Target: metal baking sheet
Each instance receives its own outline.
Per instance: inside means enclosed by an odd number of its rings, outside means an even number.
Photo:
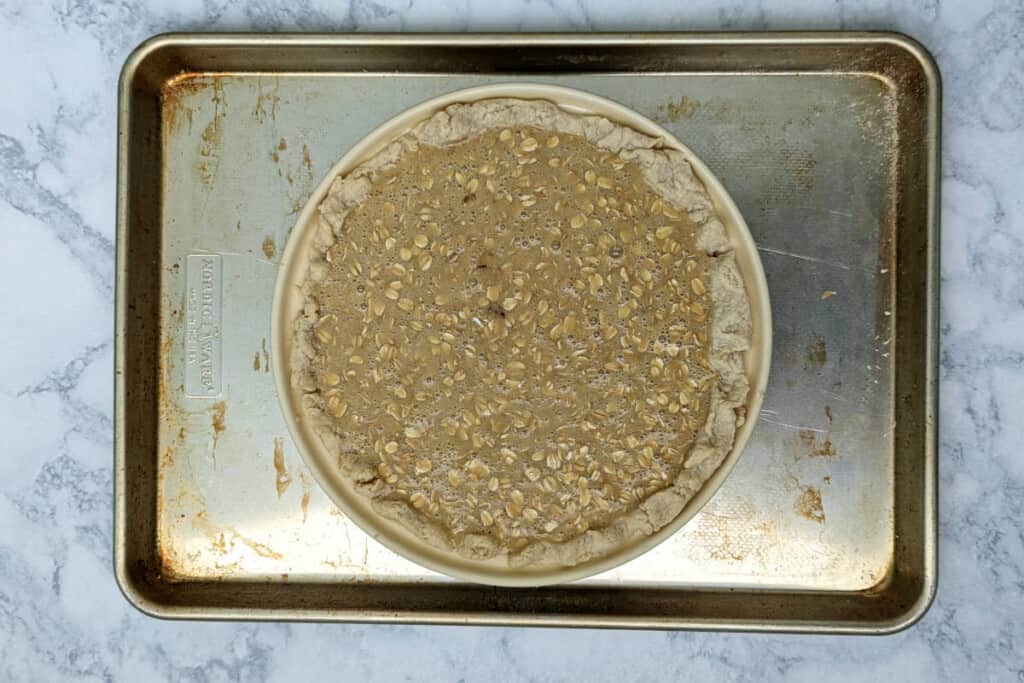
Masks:
[[[116,575],[128,599],[148,613],[164,617],[381,621],[886,633],[900,629],[923,615],[935,591],[935,467],[939,76],[929,55],[912,40],[893,34],[811,34],[445,35],[168,35],[149,40],[127,61],[120,86],[116,391]],[[685,528],[656,549],[610,572],[571,585],[513,591],[460,583],[419,568],[367,538],[320,491],[288,438],[269,368],[270,306],[279,253],[310,192],[340,155],[381,122],[421,101],[462,87],[508,81],[553,83],[587,90],[630,106],[670,129],[708,163],[743,211],[761,252],[773,300],[775,358],[763,411],[746,452],[719,493]]]

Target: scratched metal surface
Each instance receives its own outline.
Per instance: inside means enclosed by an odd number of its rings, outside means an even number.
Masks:
[[[797,591],[863,591],[883,584],[894,562],[894,415],[891,305],[895,186],[896,108],[892,83],[870,72],[679,73],[591,73],[515,76],[587,90],[626,104],[667,127],[707,162],[742,209],[761,251],[773,302],[775,358],[763,411],[744,456],[712,502],[670,540],[630,563],[583,582],[587,585]],[[162,138],[164,168],[161,204],[161,419],[159,423],[156,550],[162,576],[174,581],[287,581],[291,583],[449,583],[385,549],[345,518],[316,486],[289,438],[275,395],[268,353],[271,299],[279,253],[310,191],[345,150],[384,120],[425,99],[459,88],[513,79],[509,75],[373,73],[361,73],[191,74],[164,84]]]
[[[704,158],[724,182],[746,216],[761,250],[775,307],[776,361],[756,434],[722,492],[683,531],[647,555],[592,581],[755,585],[774,588],[858,589],[876,585],[890,564],[892,498],[886,343],[890,335],[886,301],[877,246],[888,184],[886,150],[892,122],[884,84],[876,79],[804,75],[753,80],[746,76],[568,77],[541,79],[587,90],[625,103],[665,125]],[[441,79],[412,76],[366,77],[240,77],[185,80],[167,106],[181,108],[165,131],[168,154],[164,262],[182,266],[166,275],[166,292],[183,292],[189,254],[220,253],[223,263],[223,389],[219,400],[181,396],[177,402],[189,417],[185,440],[164,475],[163,499],[183,502],[164,506],[160,540],[173,573],[193,577],[251,574],[350,578],[435,577],[371,541],[336,510],[312,480],[286,435],[265,353],[277,254],[308,194],[342,153],[376,125],[414,104],[447,91],[496,80],[476,76]],[[220,401],[225,406],[222,431],[214,430],[212,415]],[[176,364],[171,385],[185,381],[177,375],[187,364]],[[185,328],[168,326],[177,337]]]

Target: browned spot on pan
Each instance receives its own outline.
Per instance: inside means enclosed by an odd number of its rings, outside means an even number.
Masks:
[[[253,113],[254,118],[262,125],[268,118],[275,121],[279,108],[281,98],[277,95],[278,85],[275,78],[275,83],[273,89],[269,92],[265,92],[261,86]]]
[[[802,191],[806,191],[813,185],[814,179],[814,169],[817,163],[816,159],[809,154],[803,153],[798,151],[794,151],[791,158],[793,178],[797,189]]]
[[[220,168],[222,137],[222,121],[226,113],[226,101],[224,97],[222,79],[214,78],[209,81],[212,86],[212,99],[214,103],[214,114],[212,119],[203,131],[200,138],[199,157],[196,168],[200,180],[203,184],[208,186],[212,184]]]
[[[315,180],[314,175],[310,149],[305,143],[301,147],[301,153],[297,150],[289,150],[286,140],[282,137],[270,153],[271,159],[275,162],[277,175],[285,181],[289,187],[285,189],[290,203],[289,215],[298,214],[304,207]]]
[[[303,491],[301,502],[301,507],[304,524],[308,518],[308,510],[311,498],[311,482],[305,472],[300,472],[300,481]]]
[[[161,91],[165,103],[174,103],[184,97],[191,96],[208,88],[214,80],[210,74],[199,72],[179,74],[169,79],[162,84]]]
[[[666,119],[671,122],[676,122],[680,120],[692,117],[702,106],[700,102],[691,99],[681,95],[677,100],[670,99],[663,105],[658,106],[659,113]]]
[[[181,503],[169,497],[167,482],[169,475],[172,479],[175,474],[170,474],[178,464],[175,459],[185,444],[187,433],[187,416],[176,398],[183,393],[183,386],[171,387],[171,381],[175,360],[175,337],[169,332],[179,320],[183,306],[175,308],[165,300],[163,304],[161,318],[169,323],[161,333],[157,362],[158,369],[157,398],[157,409],[160,428],[159,461],[156,471],[157,484],[156,501],[156,514],[158,521],[155,542],[160,574],[166,577],[176,576],[175,564],[180,562],[166,538],[165,520],[169,510],[183,509]]]
[[[254,353],[253,364],[253,370],[257,372],[261,369],[260,356],[260,352],[258,351]]]
[[[164,475],[165,469],[174,465],[174,457],[179,449],[184,443],[186,436],[186,431],[184,427],[180,427],[176,436],[163,450],[160,457],[161,466],[159,470],[159,477],[162,479]]]
[[[833,416],[832,411],[830,405],[826,404],[824,407],[824,413],[830,425],[833,421]]]
[[[267,258],[272,260],[276,256],[277,250],[276,244],[272,236],[267,236],[262,243],[262,251]]]
[[[225,527],[214,534],[211,539],[211,544],[214,550],[221,554],[230,554],[237,542],[247,547],[261,557],[278,560],[283,560],[284,556],[264,544],[244,536],[232,527]]]
[[[285,463],[282,438],[275,438],[274,443],[273,462],[276,474],[275,482],[277,493],[280,499],[290,485],[292,480]]]
[[[160,423],[163,427],[162,434],[174,434],[177,427],[177,434],[163,450],[161,456],[160,476],[162,477],[164,467],[173,466],[175,453],[184,444],[186,433],[184,412],[174,397],[180,393],[172,388],[171,381],[174,365],[174,337],[165,330],[161,335],[157,360],[158,364],[157,407]],[[183,318],[183,305],[176,307],[165,301],[163,305],[163,315],[167,320],[180,323]]]
[[[192,73],[179,75],[164,82],[161,87],[161,113],[165,139],[169,138],[168,133],[175,131],[182,125],[187,125],[190,133],[192,128],[193,110],[186,102],[188,98],[209,87],[212,79],[207,75],[199,73]]]
[[[742,561],[752,558],[763,562],[765,549],[773,546],[774,524],[766,518],[747,500],[741,498],[723,502],[712,501],[702,512],[696,520],[696,534],[702,541],[701,546],[708,557],[715,560]]]
[[[825,522],[826,518],[821,495],[819,490],[812,486],[805,486],[793,505],[796,513],[812,521],[822,524]]]
[[[193,117],[193,109],[184,105],[166,106],[163,111],[165,130],[165,137],[178,128],[184,122],[188,127],[189,132],[191,133]]]
[[[211,423],[213,430],[213,449],[215,452],[219,438],[226,428],[225,418],[226,414],[226,401],[218,401],[212,405],[210,412],[211,416]]]
[[[829,434],[824,434],[820,435],[816,432],[811,430],[799,430],[798,436],[803,446],[805,446],[810,457],[833,457],[837,455]]]
[[[825,338],[819,335],[814,335],[809,345],[807,346],[805,354],[805,364],[809,369],[822,367],[828,360],[827,345]]]
[[[220,160],[221,133],[219,123],[219,118],[215,117],[206,127],[201,135],[199,154],[201,158],[196,168],[201,181],[204,185],[211,185],[219,168]]]
[[[263,358],[263,365],[265,374],[270,372],[270,360],[266,342],[266,337],[262,339],[261,347]]]
[[[302,146],[302,154],[303,158],[302,163],[305,168],[310,175],[312,174],[312,165],[310,153],[308,146],[304,143]]]
[[[297,183],[296,191],[293,197],[293,202],[289,213],[293,215],[298,214],[303,209],[314,180],[310,151],[307,145],[302,144],[302,157],[298,167],[293,171],[289,171],[284,175],[290,186]]]
[[[211,422],[214,432],[214,439],[218,438],[226,429],[225,419],[226,411],[226,401],[217,401],[211,408]]]
[[[178,422],[178,414],[179,410],[177,404],[173,401],[170,389],[170,380],[172,365],[171,353],[173,346],[172,338],[168,335],[161,339],[159,356],[160,370],[158,382],[158,412],[161,423],[167,426],[169,432]]]

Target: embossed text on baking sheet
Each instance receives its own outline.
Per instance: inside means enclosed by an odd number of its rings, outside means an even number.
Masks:
[[[222,257],[217,254],[189,254],[186,261],[185,354],[185,390],[188,397],[218,397],[222,392]]]

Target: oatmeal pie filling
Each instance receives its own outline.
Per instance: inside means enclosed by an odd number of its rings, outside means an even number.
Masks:
[[[675,480],[708,414],[709,388],[716,379],[708,360],[710,307],[707,255],[695,246],[697,226],[650,188],[637,166],[579,136],[525,126],[490,130],[445,148],[421,144],[375,178],[365,199],[346,214],[341,234],[325,254],[327,273],[311,287],[318,317],[310,340],[317,352],[309,372],[320,407],[356,447],[377,457],[374,498],[404,501],[455,539],[467,533],[488,535],[513,551],[535,540],[563,541],[603,526]]]

